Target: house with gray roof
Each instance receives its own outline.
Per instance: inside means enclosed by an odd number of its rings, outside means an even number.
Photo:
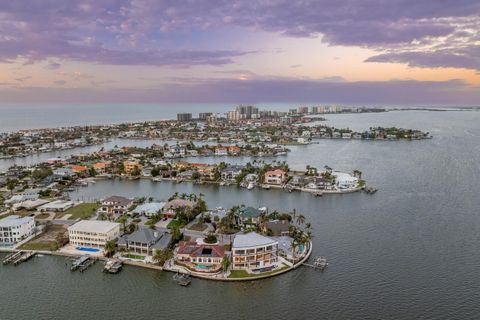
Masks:
[[[143,255],[153,255],[154,251],[167,249],[170,245],[172,241],[172,235],[165,231],[160,231],[148,228],[141,227],[141,228],[137,230],[131,234],[126,234],[120,237],[117,243],[119,248],[123,248],[128,251]]]

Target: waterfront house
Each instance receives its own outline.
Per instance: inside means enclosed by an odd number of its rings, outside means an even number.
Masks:
[[[255,232],[251,232],[246,234],[239,234],[235,236],[232,246],[232,261],[233,259],[232,269],[244,269],[253,272],[263,272],[270,271],[277,266],[278,258],[278,242],[271,238],[259,234]]]
[[[223,181],[230,182],[234,182],[236,177],[241,174],[243,167],[244,166],[235,165],[231,165],[225,169],[221,170],[221,178]]]
[[[284,236],[288,236],[289,234],[289,230],[290,224],[288,220],[271,220],[273,221],[269,221],[262,224],[262,231],[266,234],[270,236],[276,236],[274,237]]]
[[[281,169],[274,169],[276,170],[271,170],[266,172],[264,176],[264,181],[266,184],[277,185],[282,185],[283,183],[286,179],[287,175],[285,171]]]
[[[103,162],[98,162],[93,164],[93,168],[97,174],[102,175],[102,174],[106,174],[108,171],[112,166],[112,162],[110,161],[101,161]]]
[[[348,189],[355,188],[358,184],[359,179],[347,173],[337,172],[332,172],[332,175],[335,176],[336,185],[341,189]]]
[[[227,156],[228,154],[228,149],[224,147],[216,147],[215,150],[215,155],[218,156]]]
[[[44,212],[63,212],[75,206],[76,204],[75,202],[71,201],[60,200],[57,200],[50,202],[40,206],[37,211]]]
[[[129,175],[136,172],[134,171],[138,171],[142,169],[142,167],[139,161],[135,160],[127,160],[123,162],[125,174]]]
[[[80,247],[105,248],[106,242],[117,239],[120,235],[120,225],[121,224],[107,221],[91,220],[82,220],[68,227],[69,240],[72,245]]]
[[[233,156],[239,155],[241,151],[241,148],[237,146],[229,146],[228,149],[228,153]]]
[[[238,219],[241,224],[246,225],[252,224],[257,226],[260,222],[260,218],[264,213],[264,211],[257,209],[253,207],[241,207],[239,210],[238,215]]]
[[[119,238],[117,244],[119,248],[138,254],[143,255],[153,255],[155,250],[163,250],[167,249],[170,245],[172,241],[172,237],[170,233],[166,232],[157,231],[150,228],[141,227],[133,233],[124,235]]]
[[[101,201],[101,206],[98,211],[100,213],[104,213],[110,215],[114,214],[117,215],[122,215],[127,213],[129,207],[133,204],[133,200],[120,196],[112,196],[105,199]]]
[[[150,202],[139,205],[136,208],[127,214],[131,215],[143,215],[150,218],[155,215],[159,213],[162,210],[166,203],[164,202]]]
[[[224,247],[220,245],[215,245],[192,242],[193,241],[182,241],[175,250],[174,255],[175,262],[197,272],[218,272],[222,267],[222,261],[225,254]]]
[[[33,234],[35,229],[35,222],[33,217],[28,216],[23,218],[19,216],[15,215],[11,215],[0,220],[0,247],[12,246],[23,240],[27,238]]]
[[[176,215],[178,209],[182,207],[185,207],[186,209],[193,210],[196,206],[197,205],[195,201],[185,199],[177,198],[174,199],[166,203],[164,207],[162,208],[162,212],[166,217],[170,218],[174,218]]]
[[[73,173],[80,175],[86,173],[88,171],[88,167],[87,166],[79,165],[73,165],[69,168],[71,168]]]

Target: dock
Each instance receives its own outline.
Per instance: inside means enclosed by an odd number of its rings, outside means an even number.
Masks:
[[[89,268],[94,264],[95,264],[96,260],[95,258],[91,258],[85,262],[80,266],[78,270],[81,272],[83,272],[87,270]]]
[[[119,260],[108,260],[105,264],[103,271],[108,273],[115,274],[121,271],[121,270],[123,266],[123,262]]]
[[[85,264],[91,258],[88,256],[82,256],[77,259],[73,261],[70,269],[71,271],[75,271],[77,270]]]
[[[21,251],[17,251],[19,252],[13,252],[7,255],[2,262],[3,265],[6,265],[12,262],[21,256],[23,252]]]
[[[324,257],[316,257],[313,264],[303,263],[302,265],[323,271],[328,265],[327,259]]]
[[[30,251],[28,252],[22,253],[17,259],[13,261],[14,266],[16,266],[24,262],[29,260],[35,256],[37,254],[34,252]]]

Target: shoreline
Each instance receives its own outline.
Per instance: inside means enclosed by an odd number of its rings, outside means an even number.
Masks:
[[[290,271],[294,270],[303,265],[310,257],[313,251],[313,243],[310,241],[308,246],[309,250],[302,259],[295,264],[287,267],[276,272],[263,275],[260,274],[257,276],[238,278],[219,277],[204,275],[200,273],[191,271],[185,272],[152,264],[139,262],[128,259],[119,259],[126,265],[142,268],[161,271],[165,271],[173,273],[177,273],[187,274],[195,278],[206,280],[214,281],[231,282],[252,281],[265,279],[281,275]],[[32,252],[36,254],[63,257],[78,257],[89,254],[76,254],[57,251],[31,250],[10,249],[6,248],[0,248],[0,253],[8,253],[24,251]],[[102,256],[92,256],[101,261],[107,261],[109,258]]]

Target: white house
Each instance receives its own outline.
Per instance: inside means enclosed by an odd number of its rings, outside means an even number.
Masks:
[[[347,173],[337,172],[336,171],[332,172],[332,175],[335,176],[336,184],[340,189],[346,189],[355,188],[358,184],[359,179]]]
[[[34,233],[35,225],[34,218],[29,216],[21,218],[20,216],[12,215],[0,220],[0,246],[12,246],[28,237]]]
[[[278,260],[277,253],[278,255],[278,243],[277,241],[254,232],[244,234],[240,234],[235,236],[232,246],[232,258],[233,262],[232,269],[246,269],[255,272],[259,272],[268,271],[276,267]]]
[[[101,248],[105,247],[106,242],[108,241],[117,239],[120,235],[120,224],[112,222],[95,220],[81,220],[68,228],[69,240],[71,244],[75,246],[86,247]]]

